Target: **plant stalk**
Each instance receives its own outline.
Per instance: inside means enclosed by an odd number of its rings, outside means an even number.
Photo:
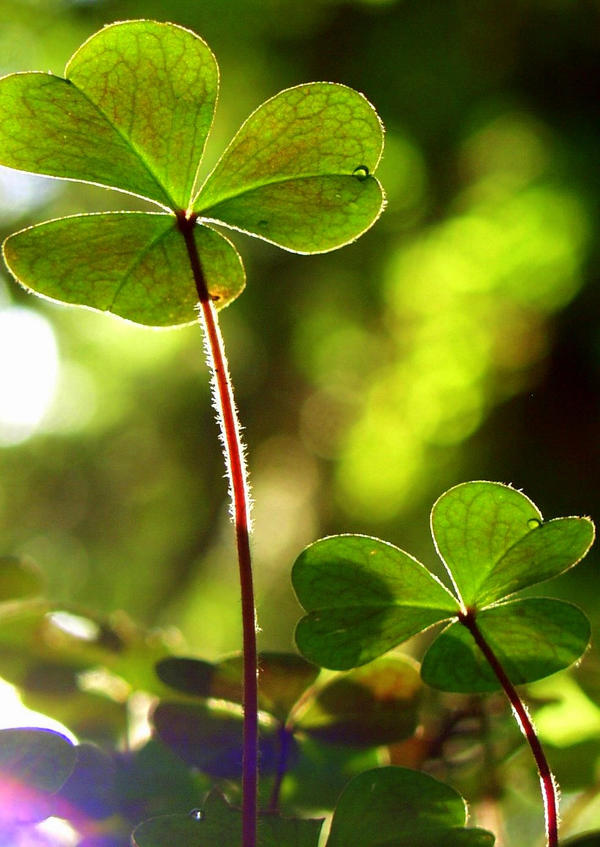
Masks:
[[[527,709],[507,675],[502,665],[483,635],[476,622],[476,616],[474,610],[468,610],[459,615],[459,620],[471,633],[477,645],[485,657],[495,674],[509,700],[517,721],[529,745],[537,765],[545,811],[546,842],[548,847],[558,847],[558,800],[556,784],[534,726],[528,713]]]
[[[256,637],[257,628],[249,538],[250,528],[250,501],[244,453],[231,383],[216,311],[208,291],[194,237],[195,215],[188,217],[181,211],[177,216],[178,226],[185,240],[198,295],[208,363],[211,371],[214,403],[217,412],[230,487],[233,520],[235,527],[241,596],[243,644],[243,700],[244,716],[242,782],[242,847],[256,847],[258,772],[258,663]]]

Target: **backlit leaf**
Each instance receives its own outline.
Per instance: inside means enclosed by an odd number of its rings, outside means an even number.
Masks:
[[[264,651],[259,654],[259,708],[267,712],[284,722],[295,703],[316,679],[320,672],[320,668],[308,662],[300,656],[290,653]],[[218,680],[237,679],[239,686],[239,695],[237,702],[242,702],[242,693],[241,686],[243,661],[241,655],[226,658],[218,663]]]
[[[312,809],[333,810],[340,794],[350,779],[365,770],[379,766],[381,761],[380,750],[375,747],[351,747],[345,744],[337,745],[330,741],[322,742],[302,731],[298,736],[298,758],[292,769],[287,771],[282,787],[282,801],[291,809]]]
[[[586,649],[590,638],[590,625],[585,615],[575,606],[566,602],[542,597],[511,601],[479,611],[476,620],[478,627],[513,684],[532,682],[563,669],[579,659]],[[501,685],[466,627],[458,622],[452,624],[436,639],[425,656],[421,671],[423,680],[434,687],[447,691],[466,692],[483,692],[497,690]]]
[[[82,743],[75,748],[77,757],[74,769],[59,791],[60,796],[65,803],[65,810],[74,816],[81,814],[96,820],[101,820],[115,814],[118,808],[116,785],[116,765],[114,759],[101,748],[89,743]]]
[[[4,256],[10,270],[21,284],[52,300],[83,305],[150,326],[172,326],[197,321],[196,305],[199,300],[184,241],[172,215],[148,213],[120,212],[69,217],[30,227],[9,237],[4,244]],[[245,283],[245,274],[237,251],[225,237],[207,226],[195,226],[194,233],[209,291],[217,307],[225,306],[241,292]]]
[[[354,778],[341,795],[334,813],[327,847],[347,847],[353,845],[364,847],[438,847],[491,847],[494,842],[493,834],[477,829],[464,829],[467,817],[465,801],[455,790],[424,773],[397,767],[386,767],[365,772]]]
[[[18,821],[29,821],[42,820],[52,812],[49,802],[50,796],[60,789],[71,773],[76,763],[77,755],[74,745],[64,736],[51,730],[23,728],[23,729],[0,729],[0,785],[2,796],[0,807],[0,819],[12,819]]]
[[[149,21],[131,21],[107,26],[84,43],[68,62],[64,78],[42,73],[13,74],[0,81],[0,162],[13,168],[114,187],[154,200],[165,207],[186,209],[189,204],[198,166],[212,122],[218,87],[218,70],[214,56],[203,40],[191,31],[172,24]]]
[[[460,484],[445,492],[434,504],[431,515],[431,528],[437,550],[448,571],[465,606],[469,607],[478,601],[480,591],[486,580],[504,554],[518,541],[542,523],[542,515],[532,501],[520,492],[500,483],[482,481]]]
[[[556,576],[578,563],[588,551],[594,539],[594,525],[588,518],[578,517],[567,517],[551,520],[533,528],[510,548],[506,552],[497,562],[478,589],[477,598],[478,605],[483,605],[507,596],[526,587]]]
[[[418,561],[394,546],[366,536],[341,535],[323,539],[305,548],[294,564],[292,579],[298,598],[308,613],[299,623],[296,632],[296,641],[301,652],[311,661],[329,668],[344,670],[367,663],[418,632],[457,613],[459,605],[451,593]]]
[[[361,94],[345,86],[331,83],[312,83],[294,87],[281,92],[260,106],[245,122],[206,181],[194,203],[194,208],[200,215],[273,242],[288,249],[306,253],[327,251],[353,240],[374,223],[382,210],[383,196],[380,185],[370,174],[378,164],[383,144],[383,130],[375,110]]]
[[[241,844],[241,812],[237,809],[230,807],[223,797],[216,792],[212,792],[201,809],[195,810],[187,815],[171,815],[150,819],[137,826],[132,836],[133,847],[172,847],[177,844],[187,847],[226,847]],[[322,821],[306,819],[287,819],[274,814],[261,814],[258,819],[257,834],[257,847],[317,847]]]
[[[239,704],[243,702],[242,678],[243,660],[241,654],[227,657],[214,664],[203,660],[183,657],[168,657],[157,664],[156,671],[161,680],[178,691],[194,696],[227,700]],[[296,654],[271,652],[260,652],[259,657],[259,708],[284,721],[293,705],[318,676],[320,669]]]
[[[557,519],[544,523],[537,507],[523,494],[508,486],[492,482],[470,482],[456,486],[443,494],[433,506],[431,517],[431,527],[438,552],[448,570],[465,605],[483,606],[526,587],[558,575],[574,565],[586,554],[594,539],[594,527],[590,519],[573,517]]]
[[[193,772],[178,756],[159,740],[150,739],[144,746],[121,754],[117,757],[116,787],[120,812],[132,821],[140,821],[155,815],[187,812],[198,800],[210,785],[208,778]]]
[[[204,698],[209,697],[221,697],[225,699],[233,699],[229,697],[222,697],[221,693],[215,686],[215,679],[217,671],[217,665],[204,660],[192,658],[169,656],[157,663],[155,667],[157,675],[162,682],[179,692]],[[237,695],[238,685],[235,689]]]
[[[407,737],[413,733],[417,722],[417,711],[421,690],[420,676],[416,664],[407,658],[391,656],[379,659],[365,666],[334,678],[319,690],[313,701],[297,722],[301,730],[318,739],[332,743],[356,746],[365,746],[389,744]]]
[[[233,245],[205,224],[212,220],[301,252],[319,252],[332,249],[358,237],[378,218],[383,206],[382,189],[371,173],[380,159],[384,132],[376,112],[363,95],[336,83],[311,83],[283,91],[257,109],[243,125],[198,194],[198,174],[218,95],[218,64],[208,46],[193,32],[172,24],[140,20],[109,25],[83,43],[67,64],[65,78],[43,73],[12,74],[0,80],[0,164],[27,171],[97,184],[136,194],[174,211],[184,210],[200,219],[195,231],[199,260],[211,296],[218,308],[232,301],[244,287],[244,271]],[[5,245],[5,258],[13,274],[26,288],[48,298],[110,312],[143,325],[172,326],[194,322],[198,297],[183,237],[173,219],[121,213],[56,221],[16,234]]]
[[[159,739],[189,765],[213,776],[232,779],[240,777],[242,770],[242,713],[233,709],[209,707],[201,703],[160,702],[153,712],[152,723]],[[263,773],[274,772],[277,763],[279,748],[276,728],[262,722],[260,734],[260,760]]]

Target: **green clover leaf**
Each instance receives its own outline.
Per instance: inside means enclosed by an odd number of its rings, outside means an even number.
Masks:
[[[300,555],[293,567],[292,581],[299,600],[309,614],[299,622],[296,632],[296,642],[304,656],[317,664],[337,670],[344,670],[365,664],[415,634],[438,622],[456,615],[460,609],[457,600],[429,571],[414,558],[390,544],[365,536],[342,535],[323,539],[307,547]]]
[[[455,486],[440,497],[434,505],[431,514],[431,528],[436,548],[455,586],[458,595],[466,607],[487,605],[524,588],[558,575],[574,565],[586,554],[593,540],[594,532],[592,522],[584,518],[561,518],[544,523],[539,509],[521,492],[500,483],[474,482]]]
[[[469,482],[451,488],[436,501],[431,514],[432,537],[455,589],[455,597],[420,563],[394,546],[366,536],[339,536],[323,539],[305,549],[294,565],[292,577],[297,596],[308,613],[297,626],[296,639],[300,651],[311,661],[337,670],[362,665],[437,622],[452,622],[431,645],[422,665],[422,678],[432,686],[451,691],[490,691],[501,687],[463,620],[470,615],[513,683],[531,682],[569,666],[585,652],[590,638],[589,622],[581,610],[568,603],[544,598],[505,600],[515,592],[563,573],[582,559],[594,540],[594,525],[588,518],[570,517],[543,522],[541,512],[525,495],[509,486],[492,482]]]
[[[137,826],[132,835],[132,844],[136,847],[172,847],[177,844],[193,847],[221,847],[240,843],[242,823],[240,811],[230,806],[224,797],[214,790],[207,798],[202,809],[194,810],[188,815],[165,815],[146,820]],[[317,847],[322,820],[312,819],[283,818],[275,814],[263,814],[258,819],[257,847]]]
[[[477,625],[511,680],[515,684],[530,682],[550,675],[569,666],[585,652],[591,636],[589,621],[582,611],[570,603],[548,598],[529,598],[495,605],[480,611],[477,616]],[[426,653],[421,670],[423,680],[433,687],[454,691],[473,692],[496,691],[499,687],[498,681],[468,630],[457,621],[451,624],[441,633]]]
[[[0,819],[13,820],[18,822],[39,821],[55,813],[57,804],[53,797],[69,777],[75,766],[77,755],[75,746],[63,735],[49,729],[19,728],[19,729],[0,729],[0,780],[3,790],[3,800]]]
[[[368,174],[375,169],[381,156],[383,136],[379,118],[366,99],[350,88],[333,83],[313,83],[295,87],[281,92],[258,108],[241,127],[194,201],[194,210],[215,220],[298,252],[310,253],[330,250],[357,237],[377,219],[382,207],[382,193],[378,182]]]
[[[492,847],[495,837],[486,830],[465,828],[467,817],[466,804],[458,792],[427,774],[399,767],[384,767],[364,772],[351,781],[340,796],[334,815],[326,847],[347,847],[353,843],[362,847],[451,847]]]
[[[351,843],[361,847],[435,847],[442,844],[452,847],[492,847],[495,837],[485,830],[466,828],[467,811],[465,801],[455,790],[426,774],[398,767],[383,767],[361,773],[349,783],[338,800],[326,847],[348,847]],[[132,844],[136,847],[170,847],[174,844],[185,844],[191,847],[218,847],[239,843],[242,815],[214,790],[208,797],[202,809],[194,810],[188,815],[167,815],[147,820],[137,826],[132,835]],[[322,825],[322,820],[285,818],[275,814],[262,814],[258,823],[258,847],[317,847]]]
[[[218,309],[228,305],[243,290],[246,275],[234,245],[210,225],[215,222],[263,238],[289,250],[308,253],[331,250],[353,240],[373,224],[383,208],[383,192],[372,175],[382,153],[383,129],[375,110],[362,95],[340,84],[310,83],[283,91],[258,108],[246,121],[200,189],[198,173],[217,102],[219,79],[217,62],[207,44],[193,32],[173,24],[142,20],[111,24],[87,40],[67,63],[64,78],[44,73],[14,73],[0,80],[0,164],[21,170],[106,186],[141,197],[161,207],[161,213],[113,213],[70,217],[26,229],[9,237],[4,244],[4,259],[16,279],[29,290],[50,299],[106,311],[148,326],[177,326],[195,321],[198,296],[178,221],[184,214],[196,221],[194,236],[208,291]]]

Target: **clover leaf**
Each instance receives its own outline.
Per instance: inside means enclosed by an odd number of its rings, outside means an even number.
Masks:
[[[17,729],[0,729],[0,782],[2,786],[3,800],[0,810],[0,820],[12,820],[20,822],[40,821],[56,812],[55,794],[67,780],[74,769],[77,756],[75,747],[64,735],[48,729],[21,728]]]
[[[300,651],[311,661],[338,670],[362,665],[436,623],[451,622],[430,647],[422,666],[422,678],[432,686],[451,691],[491,691],[501,686],[482,654],[465,620],[472,618],[513,683],[530,682],[561,670],[579,659],[589,644],[590,628],[584,613],[570,603],[543,598],[505,599],[517,591],[560,574],[577,563],[586,554],[594,539],[594,525],[588,518],[570,517],[544,522],[540,511],[524,494],[504,484],[481,481],[461,484],[444,493],[432,507],[431,526],[434,542],[451,579],[455,594],[451,593],[419,562],[394,546],[366,536],[343,535],[323,539],[307,547],[295,562],[292,579],[298,597],[308,614],[297,624],[296,639]]]
[[[240,811],[230,806],[224,797],[214,790],[207,798],[202,809],[193,810],[187,815],[165,815],[149,819],[137,826],[132,835],[132,844],[136,847],[171,847],[175,844],[184,844],[188,847],[221,847],[240,843],[242,820]],[[312,819],[283,818],[276,814],[263,814],[258,819],[257,847],[317,847],[322,820]]]
[[[342,535],[323,539],[307,547],[294,564],[292,580],[298,598],[309,614],[298,623],[296,638],[299,649],[307,659],[325,667],[344,670],[364,664],[433,624],[457,614],[459,608],[457,600],[429,571],[414,558],[390,544],[367,536]]]
[[[161,212],[112,213],[73,216],[32,227],[10,236],[4,244],[4,259],[18,282],[45,298],[109,312],[147,326],[172,326],[195,322],[198,293],[178,222],[184,217],[196,222],[193,233],[207,289],[218,309],[228,304],[244,289],[245,273],[235,246],[211,224],[221,224],[267,240],[289,250],[310,253],[331,250],[354,239],[374,223],[384,206],[381,186],[371,174],[380,159],[384,132],[375,110],[362,95],[344,85],[312,82],[283,91],[258,108],[245,122],[203,185],[198,174],[218,95],[219,75],[216,59],[204,41],[192,31],[173,24],[144,20],[110,24],[85,42],[67,63],[64,78],[44,73],[16,73],[0,79],[0,164],[26,171],[101,185],[139,196],[161,207]]]
[[[481,829],[466,829],[467,811],[465,801],[455,790],[425,773],[398,767],[383,767],[364,772],[351,781],[340,796],[334,815],[326,847],[348,847],[351,843],[364,847],[437,847],[442,844],[446,847],[491,847],[494,843],[494,835]]]
[[[348,847],[351,843],[361,847],[432,847],[442,844],[452,847],[492,847],[495,837],[485,830],[465,828],[467,813],[465,801],[455,790],[426,774],[398,767],[383,767],[365,772],[354,778],[343,791],[336,806],[326,847]],[[134,831],[131,842],[137,847],[169,847],[177,842],[192,847],[215,847],[238,843],[241,826],[241,816],[219,793],[211,792],[202,809],[194,810],[188,815],[167,815],[144,821]],[[285,818],[273,814],[260,815],[258,826],[258,847],[317,847],[322,820]]]
[[[310,764],[310,774],[302,777],[304,788],[318,777],[320,769],[311,758],[311,739],[319,744],[350,747],[359,749],[398,742],[412,735],[417,724],[422,684],[415,661],[405,657],[386,657],[348,673],[331,675],[326,679],[316,680],[321,670],[295,654],[264,652],[260,654],[259,705],[261,712],[261,771],[290,774],[292,782],[299,779],[299,773]],[[189,765],[215,776],[236,779],[240,774],[242,755],[241,714],[229,704],[242,704],[242,656],[234,655],[215,663],[192,658],[170,656],[156,663],[156,673],[162,681],[186,697],[186,702],[159,701],[150,719],[155,735]],[[327,778],[331,783],[331,762],[327,762]],[[225,710],[221,701],[228,701]]]

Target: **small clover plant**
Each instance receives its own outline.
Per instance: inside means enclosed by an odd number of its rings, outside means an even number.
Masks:
[[[361,666],[435,624],[448,622],[426,652],[421,671],[423,680],[435,688],[453,692],[486,692],[504,688],[536,759],[545,801],[548,845],[557,845],[557,800],[554,782],[531,721],[514,686],[543,678],[573,664],[583,655],[590,641],[590,625],[584,613],[571,603],[547,598],[511,599],[516,592],[563,573],[583,558],[594,540],[594,524],[586,517],[565,517],[545,522],[537,506],[521,492],[499,483],[481,481],[461,484],[441,495],[431,511],[431,529],[436,549],[452,582],[453,592],[416,559],[391,544],[361,535],[344,535],[321,539],[304,550],[293,566],[293,582],[298,598],[308,613],[299,623],[295,634],[298,647],[309,660],[328,668],[345,669]]]

